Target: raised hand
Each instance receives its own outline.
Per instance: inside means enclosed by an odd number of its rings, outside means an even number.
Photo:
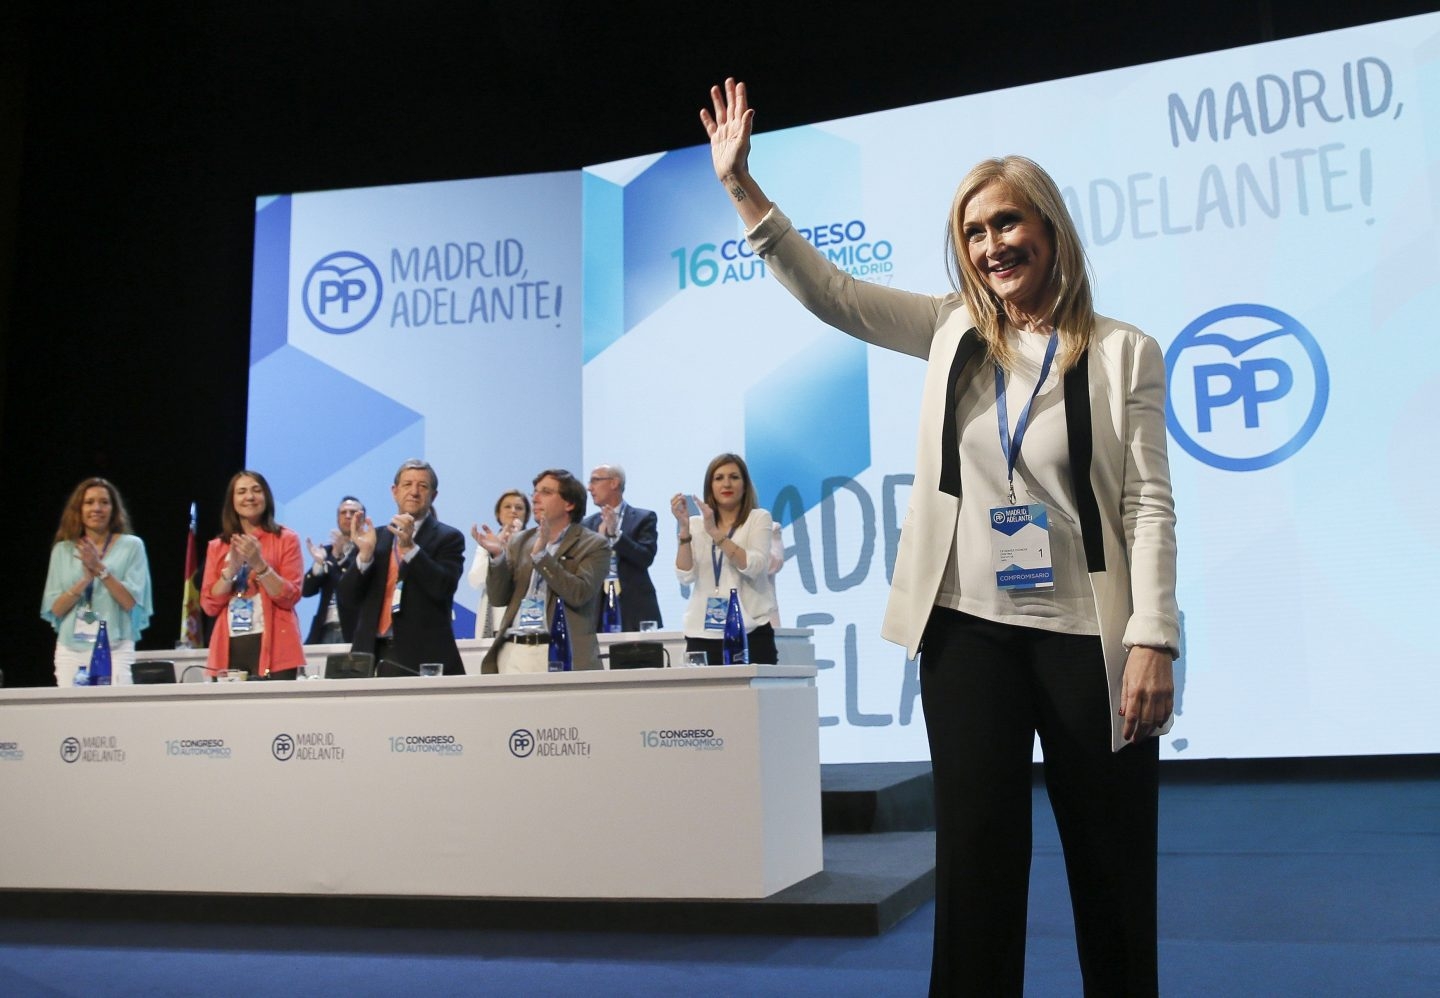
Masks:
[[[402,551],[408,550],[414,544],[415,520],[412,514],[402,512],[393,517],[388,528],[395,537],[398,549]]]
[[[712,86],[710,94],[714,110],[701,109],[700,117],[711,143],[712,161],[717,178],[728,183],[731,178],[747,173],[754,112],[749,106],[745,85],[727,77],[723,89],[719,86]]]
[[[689,516],[686,499],[683,493],[676,493],[672,498],[670,505],[671,511],[675,517],[678,525],[682,533],[689,522]]]
[[[370,517],[357,515],[352,519],[350,538],[356,549],[358,559],[368,562],[372,562],[377,540],[373,522]]]
[[[99,550],[87,536],[83,536],[76,542],[77,554],[81,561],[88,576],[97,576],[103,569],[103,562]]]
[[[702,528],[717,543],[721,542],[725,534],[717,525],[713,508],[697,496],[693,498],[702,518]]]
[[[323,546],[316,544],[308,535],[305,540],[306,546],[312,558],[316,564],[321,564],[325,563],[327,559],[326,552]]]
[[[498,535],[486,524],[482,526],[472,525],[471,536],[476,540],[477,544],[493,558],[499,558],[504,552],[508,540],[509,528]]]

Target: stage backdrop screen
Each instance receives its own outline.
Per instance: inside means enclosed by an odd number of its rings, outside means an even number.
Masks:
[[[865,281],[943,295],[945,221],[956,182],[981,157],[1020,152],[1054,175],[1090,254],[1099,309],[1155,336],[1167,356],[1170,459],[1177,503],[1183,653],[1177,664],[1177,724],[1162,741],[1162,759],[1440,752],[1440,653],[1425,635],[1436,602],[1440,528],[1433,513],[1440,402],[1440,15],[1425,16],[878,113],[756,136],[752,171],[805,235],[840,267]],[[248,460],[276,486],[282,521],[317,540],[327,534],[339,496],[356,493],[382,521],[394,511],[387,488],[402,458],[423,455],[440,470],[439,515],[460,528],[491,519],[495,496],[549,466],[625,465],[630,503],[660,512],[662,545],[652,571],[668,629],[681,621],[685,597],[674,576],[673,493],[700,493],[707,460],[727,449],[743,453],[787,544],[777,585],[783,625],[815,629],[824,762],[926,759],[916,664],[878,635],[911,479],[923,362],[862,344],[822,325],[792,301],[752,252],[700,145],[564,173],[262,198],[258,204]],[[475,592],[463,581],[456,602],[456,634],[473,633]]]

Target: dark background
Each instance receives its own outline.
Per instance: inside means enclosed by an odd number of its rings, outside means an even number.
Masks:
[[[150,553],[156,613],[140,647],[171,648],[178,633],[188,504],[199,501],[201,542],[215,533],[224,484],[243,465],[254,198],[262,194],[561,170],[703,142],[696,114],[712,84],[730,73],[749,81],[761,131],[1426,12],[1434,0],[1245,0],[1226,4],[1088,3],[921,4],[572,4],[361,0],[346,4],[278,0],[27,3],[0,15],[0,510],[9,537],[0,566],[0,666],[9,685],[49,684],[53,634],[38,615],[48,553],[63,502],[79,479],[98,473],[116,481]],[[973,158],[1025,150],[1024,124],[1013,135],[977,135]],[[301,397],[277,421],[335,418]],[[295,524],[302,536],[328,524]]]

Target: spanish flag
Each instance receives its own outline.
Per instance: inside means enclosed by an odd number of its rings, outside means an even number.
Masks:
[[[178,647],[196,649],[205,647],[202,627],[199,588],[200,580],[197,541],[197,521],[196,506],[193,502],[190,506],[189,526],[185,564],[185,581],[183,590],[182,615]]]

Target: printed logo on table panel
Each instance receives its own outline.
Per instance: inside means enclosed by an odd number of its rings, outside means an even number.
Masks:
[[[512,755],[518,758],[525,758],[531,755],[534,749],[535,741],[533,734],[528,729],[516,729],[509,737],[509,749]]]
[[[12,741],[0,741],[0,761],[23,761],[25,752],[18,742]]]
[[[292,760],[300,762],[343,762],[345,758],[345,749],[333,732],[315,732],[280,733],[273,738],[271,747],[272,755],[277,761],[288,762]]]
[[[63,761],[68,764],[79,762],[86,763],[124,763],[126,759],[126,750],[121,746],[117,737],[112,735],[98,735],[77,738],[72,736],[63,739],[60,746],[60,755]]]
[[[185,738],[181,739],[165,739],[166,755],[172,757],[194,757],[216,759],[229,759],[232,755],[232,749],[221,738]]]
[[[509,736],[508,749],[515,758],[551,758],[555,759],[589,757],[592,753],[592,744],[583,738],[579,727],[569,726],[555,726],[530,729],[517,729]]]
[[[464,745],[452,734],[415,734],[387,737],[391,753],[457,757],[464,754]]]
[[[1176,338],[1166,353],[1168,388],[1166,406],[1167,427],[1183,449],[1199,461],[1222,470],[1248,472],[1275,466],[1297,453],[1314,435],[1325,414],[1329,389],[1328,367],[1316,338],[1300,321],[1278,309],[1258,304],[1234,304],[1212,310],[1192,321]]]
[[[726,741],[711,728],[699,727],[650,729],[641,731],[642,745],[644,749],[674,749],[708,751],[722,751]]]

